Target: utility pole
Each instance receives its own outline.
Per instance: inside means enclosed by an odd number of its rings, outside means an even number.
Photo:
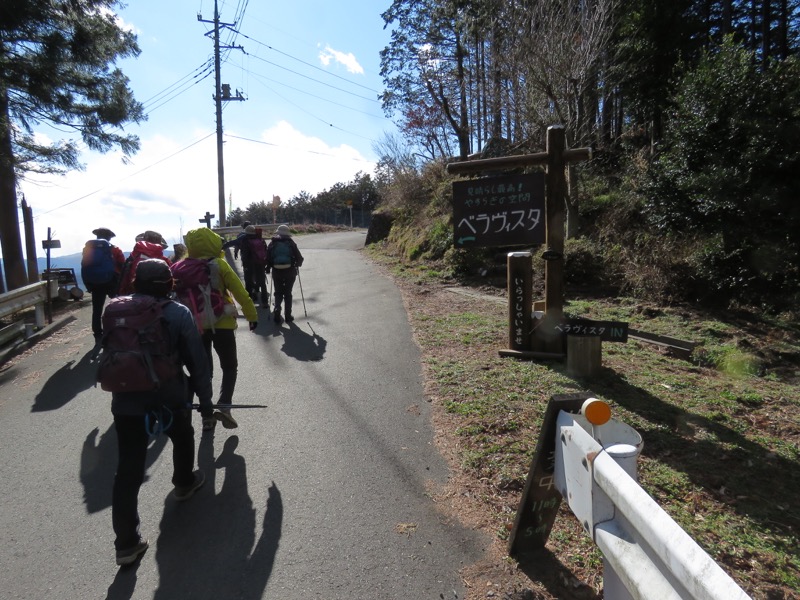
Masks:
[[[214,95],[216,114],[217,161],[218,167],[218,191],[219,223],[221,227],[226,226],[226,222],[223,148],[222,101],[241,101],[246,100],[238,89],[235,96],[231,96],[230,85],[221,83],[221,66],[220,49],[244,49],[240,46],[220,46],[220,28],[234,27],[236,23],[220,23],[217,0],[214,1],[214,17],[213,21],[205,20],[198,14],[198,22],[213,23],[214,29],[205,35],[213,34],[214,46],[215,78],[215,91]]]

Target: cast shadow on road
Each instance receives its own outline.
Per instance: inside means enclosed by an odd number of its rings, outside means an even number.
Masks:
[[[36,395],[31,412],[42,412],[54,410],[61,408],[78,395],[96,384],[96,364],[90,362],[95,349],[90,349],[76,364],[74,360],[68,362],[54,373],[44,384],[40,392]]]
[[[215,600],[223,598],[261,599],[273,569],[282,531],[283,509],[280,491],[274,483],[268,488],[264,518],[260,534],[256,540],[256,510],[248,493],[245,458],[235,453],[239,438],[233,435],[227,439],[219,458],[214,459],[213,434],[204,433],[198,451],[198,466],[206,475],[206,484],[186,503],[176,502],[170,493],[166,496],[159,537],[148,552],[154,552],[159,572],[159,586],[153,595],[153,600],[172,600],[186,598]],[[139,560],[134,566],[120,569],[108,590],[106,600],[129,600],[134,596]],[[222,487],[215,495],[217,470],[225,472]]]
[[[117,464],[117,438],[113,422],[108,429],[98,439],[99,428],[94,428],[87,436],[82,448],[80,466],[80,478],[84,491],[84,501],[88,514],[93,514],[111,506],[111,497],[114,477]],[[146,465],[148,469],[156,460],[165,447],[168,439],[164,434],[150,440],[147,457]],[[145,482],[149,478],[145,474]]]
[[[326,349],[327,341],[316,333],[311,326],[307,324],[312,333],[309,334],[293,322],[286,325],[279,330],[284,340],[281,350],[286,355],[299,361],[319,361],[323,359]]]

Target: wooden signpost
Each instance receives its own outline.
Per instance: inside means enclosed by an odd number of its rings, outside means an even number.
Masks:
[[[539,433],[539,437],[509,540],[508,549],[511,556],[534,552],[544,548],[555,521],[562,499],[561,493],[556,489],[554,482],[554,469],[557,419],[560,411],[578,413],[585,400],[593,396],[589,392],[572,394],[554,395],[549,400]]]
[[[566,164],[591,159],[591,148],[567,149],[564,126],[558,125],[547,128],[546,152],[517,156],[473,160],[447,164],[447,172],[454,174],[475,174],[490,171],[506,170],[537,165],[545,165],[545,240],[545,308],[544,322],[549,325],[563,322],[564,290],[564,252],[566,197],[567,190],[566,173]],[[538,336],[534,334],[531,338],[531,350],[535,353],[546,355],[564,354],[564,340],[562,335]],[[458,215],[454,215],[455,239],[456,246],[462,234],[462,245],[466,244],[463,234],[468,223],[472,224],[477,234],[476,217],[470,221],[468,216],[456,222]],[[490,236],[493,215],[499,214],[485,212],[489,230],[482,237],[490,245],[514,243],[498,233],[498,237]],[[454,200],[458,197],[460,186],[465,183],[479,189],[483,180],[478,179],[471,182],[458,182],[454,184]],[[486,220],[480,220],[485,230],[487,226]]]

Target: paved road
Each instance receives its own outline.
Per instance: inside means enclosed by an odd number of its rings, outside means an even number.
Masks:
[[[306,261],[301,273],[307,316],[296,284],[295,324],[278,327],[264,317],[255,334],[242,327],[237,332],[240,364],[236,401],[269,404],[268,410],[239,410],[240,428],[200,435],[197,415],[198,463],[207,475],[207,484],[188,503],[178,504],[170,497],[171,454],[163,436],[152,441],[147,477],[139,499],[144,534],[152,544],[138,566],[121,570],[115,567],[110,519],[110,490],[116,463],[116,442],[109,408],[110,396],[93,386],[88,304],[73,322],[0,371],[0,404],[2,479],[0,483],[0,591],[3,599],[278,599],[283,600],[452,599],[465,597],[457,570],[481,557],[487,540],[440,514],[426,492],[448,477],[446,465],[433,446],[428,407],[422,393],[418,351],[413,342],[398,290],[355,251],[363,245],[364,233],[340,233],[298,237]]]

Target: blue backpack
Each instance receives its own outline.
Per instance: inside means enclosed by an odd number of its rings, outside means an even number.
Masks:
[[[116,275],[114,262],[112,254],[112,246],[107,240],[99,239],[87,241],[84,247],[81,262],[81,277],[87,288],[91,291],[91,286],[104,285],[112,283]]]
[[[272,244],[271,259],[273,266],[286,265],[291,265],[293,262],[293,256],[291,242],[275,239]]]

